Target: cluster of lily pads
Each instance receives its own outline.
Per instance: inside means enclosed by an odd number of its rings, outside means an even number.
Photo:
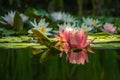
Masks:
[[[119,34],[119,28],[114,24],[106,21],[106,22],[101,20],[103,19],[88,17],[75,17],[68,13],[62,12],[56,12],[48,13],[42,10],[28,9],[24,14],[19,12],[20,11],[11,11],[4,15],[0,17],[0,36],[16,36],[25,35],[27,36],[32,35],[36,35],[38,38],[38,43],[39,41],[41,45],[45,45],[47,47],[47,51],[44,52],[43,55],[42,59],[46,58],[50,53],[55,54],[52,52],[56,52],[59,54],[60,52],[60,58],[64,52],[65,54],[66,52],[66,58],[70,63],[79,64],[83,64],[88,61],[87,51],[93,53],[92,49],[90,48],[90,44],[95,40],[93,39],[92,39],[88,41],[88,33],[95,34],[93,33],[103,32],[107,34]],[[49,40],[49,38],[53,38],[55,37],[57,39],[56,44],[52,43],[53,42]],[[37,42],[36,40],[35,42]]]

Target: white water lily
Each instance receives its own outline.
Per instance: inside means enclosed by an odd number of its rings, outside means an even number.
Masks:
[[[51,16],[54,20],[55,21],[59,21],[63,20],[63,13],[61,12],[54,12],[50,14]]]
[[[67,13],[63,12],[54,12],[50,14],[51,16],[54,20],[54,21],[58,21],[71,22],[77,22],[76,18],[75,18],[71,15]]]
[[[46,24],[45,19],[41,19],[37,24],[37,22],[35,18],[33,22],[30,21],[30,23],[33,27],[46,35],[53,35],[49,32],[52,31],[52,28],[48,28],[49,23],[47,23]],[[28,33],[32,33],[32,32],[31,28],[28,32]]]
[[[82,18],[84,24],[86,24],[88,26],[101,27],[102,25],[98,19],[88,18],[90,17],[86,18]]]
[[[63,13],[63,21],[66,22],[77,22],[76,17],[75,19],[72,15],[65,13]]]
[[[58,24],[59,27],[63,30],[64,30],[68,27],[70,27],[74,29],[79,29],[80,27],[79,28],[79,23],[75,22],[71,24],[72,23],[65,23],[64,21],[64,24]]]
[[[29,18],[25,15],[21,13],[20,15],[22,19],[23,22],[27,21],[28,19]]]
[[[15,11],[12,11],[8,12],[8,14],[6,14],[0,18],[4,19],[1,21],[0,22],[0,23],[4,24],[8,24],[12,26],[13,26],[14,22],[15,13],[17,13]],[[20,14],[20,15],[22,19],[24,23],[28,18],[26,15],[22,14]]]
[[[82,29],[86,32],[88,32],[92,30],[93,28],[94,27],[90,27],[88,26],[84,23],[81,24],[81,29]]]
[[[83,17],[82,19],[84,24],[86,24],[88,26],[92,26],[92,23],[93,19],[88,17],[89,18],[85,18]]]
[[[95,26],[97,28],[102,27],[102,23],[99,23],[101,22],[97,19],[89,18],[90,17],[86,18],[82,18],[83,22],[81,26],[82,28],[86,28],[87,31],[94,30],[95,30]],[[87,28],[88,28],[88,29],[87,30]]]
[[[8,24],[12,26],[13,26],[14,20],[15,12],[11,11],[9,12],[7,12],[9,13],[4,15],[6,16],[2,16],[2,19],[5,21],[0,21],[0,23],[4,24]]]

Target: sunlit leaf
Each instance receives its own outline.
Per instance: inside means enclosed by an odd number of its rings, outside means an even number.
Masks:
[[[35,29],[32,29],[32,32],[37,36],[39,41],[37,42],[41,42],[39,43],[46,45],[44,46],[50,47],[51,46],[51,42],[47,36],[46,36],[41,32]]]

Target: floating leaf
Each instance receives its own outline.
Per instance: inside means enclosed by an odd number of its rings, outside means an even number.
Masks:
[[[46,45],[44,46],[50,47],[51,46],[51,42],[47,36],[46,36],[41,32],[36,29],[32,29],[32,32],[37,36],[39,41],[37,42],[41,42],[39,43]]]

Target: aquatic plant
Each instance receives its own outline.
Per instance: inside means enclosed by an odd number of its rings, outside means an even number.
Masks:
[[[76,18],[69,14],[64,12],[54,12],[50,13],[50,14],[54,21],[58,21],[69,22],[77,22]]]
[[[49,23],[47,23],[46,24],[45,19],[40,19],[38,23],[37,22],[35,18],[33,22],[30,21],[31,24],[34,28],[43,33],[46,35],[53,35],[49,32],[52,31],[52,30],[53,29],[48,27]],[[29,32],[27,33],[32,33],[31,29],[27,31]]]
[[[102,27],[102,23],[97,19],[89,18],[90,17],[85,18],[83,17],[82,19],[83,23],[81,24],[81,28],[85,29],[83,28],[86,27],[84,28],[88,27],[89,29],[86,31],[96,31],[97,29]]]
[[[70,22],[65,22],[62,24],[58,24],[58,27],[62,29],[63,30],[64,30],[68,27],[79,29],[80,29],[79,24],[78,22],[68,23]]]
[[[116,28],[117,27],[113,26],[113,24],[109,23],[105,23],[103,26],[104,30],[110,33],[115,33],[116,32]]]
[[[14,22],[14,18],[16,13],[15,11],[12,11],[8,12],[8,14],[6,14],[3,16],[2,17],[3,20],[0,21],[0,23],[5,24],[7,24],[13,26]],[[21,17],[23,22],[24,22],[29,18],[27,16],[21,13],[20,16]]]
[[[60,45],[60,49],[61,51],[65,51],[66,55],[66,59],[69,60],[70,63],[79,64],[84,64],[85,61],[89,62],[88,61],[88,57],[86,53],[87,51],[92,52],[93,52],[90,48],[90,44],[94,41],[92,40],[91,40],[87,42],[85,41],[87,41],[87,37],[88,35],[84,33],[84,31],[82,29],[78,30],[76,30],[70,27],[69,27],[65,28],[64,32],[63,33],[61,29],[59,29],[59,32],[60,36],[56,36],[55,34],[56,39],[57,37],[58,43],[57,42],[56,46]]]

